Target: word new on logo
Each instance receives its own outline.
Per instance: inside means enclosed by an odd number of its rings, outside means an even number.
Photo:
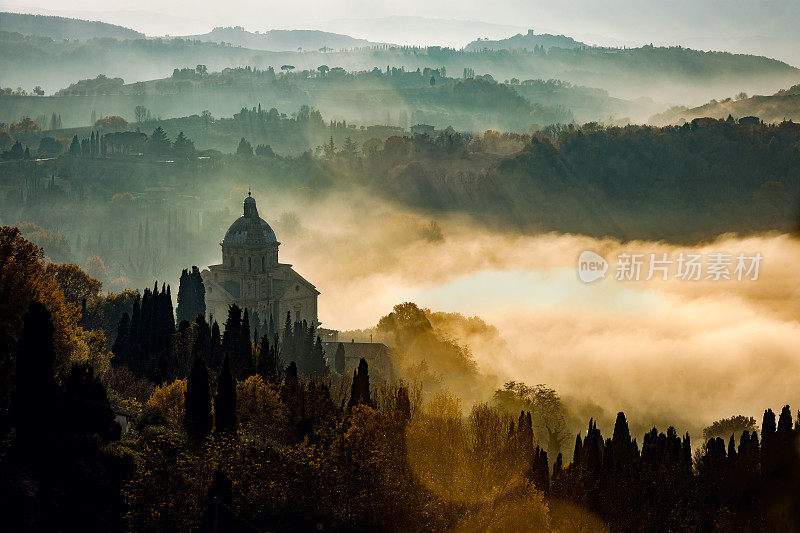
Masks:
[[[592,251],[586,250],[580,253],[578,260],[578,276],[581,281],[585,283],[590,283],[604,278],[608,270],[608,262],[602,256]]]

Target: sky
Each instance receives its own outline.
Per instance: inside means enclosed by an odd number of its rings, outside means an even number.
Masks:
[[[176,0],[171,1],[141,0],[135,3],[116,0],[72,0],[66,9],[62,0],[2,0],[0,10],[49,14],[95,19],[124,25],[151,35],[187,35],[207,32],[215,26],[240,25],[253,32],[273,29],[324,29],[378,41],[406,44],[462,46],[476,37],[498,38],[531,28],[538,32],[564,33],[590,44],[612,45],[677,44],[699,48],[758,53],[799,63],[795,58],[798,41],[796,29],[800,24],[800,11],[795,0],[611,0],[563,0],[558,2],[537,0],[498,0],[491,3],[473,0],[406,1],[401,3],[388,3],[363,0],[299,0],[294,2],[253,0],[233,0],[226,2]],[[433,25],[424,19],[440,19]],[[418,17],[383,20],[388,17]]]

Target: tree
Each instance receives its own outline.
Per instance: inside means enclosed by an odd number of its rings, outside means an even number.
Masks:
[[[337,347],[334,358],[334,368],[337,373],[342,376],[344,375],[345,367],[345,350],[343,345],[344,344],[340,342]]]
[[[134,110],[135,118],[137,123],[141,124],[151,119],[150,111],[144,106],[142,105],[137,105]]]
[[[130,128],[129,123],[124,118],[114,115],[116,116],[108,116],[95,120],[93,127],[103,132],[111,132],[128,131]]]
[[[716,437],[721,437],[726,438],[732,435],[740,435],[745,431],[752,432],[757,430],[757,425],[756,420],[752,417],[747,417],[743,415],[738,415],[727,418],[718,420],[714,422],[709,426],[703,429],[703,440],[706,441]]]
[[[59,285],[67,301],[73,305],[81,309],[85,309],[87,299],[99,296],[102,286],[101,282],[93,278],[74,264],[59,264],[49,263],[46,268],[46,274],[53,277]]]
[[[243,137],[242,137],[237,148],[237,155],[242,156],[253,156],[253,149],[251,144]]]
[[[191,322],[195,320],[199,315],[205,316],[206,311],[205,298],[205,287],[201,275],[197,266],[193,266],[191,272],[187,269],[183,269],[180,277],[178,294],[177,299],[177,314],[176,318],[179,323],[185,320]]]
[[[262,157],[273,158],[277,156],[269,144],[259,144],[255,149],[255,154]]]
[[[169,153],[171,147],[171,143],[161,126],[158,126],[153,132],[149,140],[148,147],[150,152],[155,155],[165,155]]]
[[[54,351],[54,330],[50,312],[39,301],[31,301],[23,320],[23,325],[17,350],[14,378],[14,394],[12,406],[12,420],[16,430],[16,446],[21,454],[32,457],[43,452],[49,439],[49,427],[41,422],[47,419],[56,403],[56,383],[54,377],[55,356]]]
[[[8,149],[13,146],[15,142],[13,138],[6,130],[0,129],[0,151],[4,151]]]
[[[277,347],[276,343],[270,345],[268,333],[262,336],[258,353],[257,367],[256,370],[258,375],[267,383],[276,383],[279,373]]]
[[[71,357],[79,358],[87,354],[87,347],[77,326],[80,315],[78,309],[66,301],[61,288],[55,278],[47,273],[43,251],[32,243],[23,238],[19,228],[3,226],[0,229],[0,354],[9,353],[18,340],[22,329],[23,319],[32,301],[43,302],[50,314],[54,330],[53,339],[57,367],[64,366]]]
[[[209,110],[203,110],[201,113],[201,118],[203,121],[205,127],[207,128],[214,120],[213,116]]]
[[[77,136],[78,135],[74,135],[68,151],[70,156],[81,156],[81,149],[80,142]]]
[[[38,156],[50,157],[59,155],[63,150],[62,144],[52,137],[45,137],[40,140],[39,145],[37,152]]]
[[[237,429],[236,402],[236,384],[230,368],[230,358],[226,353],[218,379],[217,386],[217,392],[214,403],[215,419],[215,433],[220,434],[235,434]]]
[[[184,420],[186,407],[185,402],[187,386],[187,381],[182,379],[178,379],[170,383],[165,383],[155,388],[148,402],[149,406],[155,409],[172,425],[176,427],[180,427]]]
[[[41,130],[40,126],[29,117],[24,117],[19,122],[10,124],[9,133],[13,136],[17,137],[27,135],[31,135],[39,133]]]
[[[236,530],[234,516],[231,510],[233,505],[232,498],[232,485],[230,480],[226,474],[219,470],[215,470],[212,482],[208,492],[206,507],[200,530],[203,533],[231,532]]]
[[[326,73],[331,69],[326,65],[322,65],[317,68],[317,69],[323,77],[324,75],[325,77]]]
[[[371,405],[368,370],[368,365],[365,359],[361,357],[358,367],[354,372],[353,381],[351,387],[351,392],[348,407],[352,408],[356,405]]]
[[[331,136],[328,143],[322,146],[323,156],[326,159],[331,160],[335,157],[336,153],[336,147],[333,140],[333,137]]]
[[[187,157],[195,153],[195,148],[192,140],[188,138],[184,135],[182,130],[178,135],[173,143],[173,148],[176,154],[185,157]]]
[[[33,92],[35,95],[39,96],[43,96],[45,95],[45,91],[41,88],[42,87],[38,85],[34,87]]]
[[[199,353],[195,353],[192,368],[188,378],[185,396],[185,407],[183,425],[189,435],[196,441],[202,441],[210,433],[212,428],[211,399],[208,373],[205,362]]]

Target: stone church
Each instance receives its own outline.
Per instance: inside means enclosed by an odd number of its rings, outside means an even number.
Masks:
[[[228,307],[235,302],[239,307],[248,309],[250,314],[257,312],[260,322],[267,323],[272,315],[276,328],[282,328],[288,311],[294,321],[305,321],[318,324],[317,301],[319,293],[313,285],[301,276],[288,264],[279,263],[278,254],[279,243],[274,232],[267,222],[259,216],[255,200],[249,192],[244,201],[243,215],[233,222],[220,244],[222,249],[222,263],[210,266],[201,273],[206,291],[207,313],[221,324],[227,319]]]

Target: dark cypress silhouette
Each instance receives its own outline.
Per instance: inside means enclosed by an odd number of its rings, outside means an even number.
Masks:
[[[334,358],[334,368],[337,373],[341,376],[343,376],[345,371],[345,351],[343,343],[339,343],[336,350]]]
[[[232,511],[232,484],[227,475],[219,470],[215,470],[208,494],[206,509],[200,530],[204,533],[220,533],[236,531],[235,526],[234,515]]]
[[[185,398],[184,427],[191,438],[198,442],[206,438],[212,429],[211,398],[208,373],[206,365],[201,354],[196,352],[191,371],[188,377]]]
[[[275,345],[270,345],[268,336],[264,335],[261,339],[258,356],[256,373],[266,382],[277,383],[279,371],[277,349]]]
[[[365,359],[361,357],[358,367],[354,372],[353,381],[351,387],[351,392],[348,407],[352,407],[360,404],[367,405],[371,405],[368,370],[368,365]]]
[[[235,377],[239,380],[243,380],[255,373],[253,358],[253,349],[250,334],[251,334],[249,316],[249,312],[245,308],[239,332],[240,338],[237,345],[237,352],[233,368]]]
[[[215,414],[215,433],[220,434],[235,434],[237,429],[236,406],[236,382],[231,372],[229,356],[226,354],[223,361],[222,368],[218,377],[217,390],[214,406]]]
[[[55,405],[57,392],[53,366],[55,361],[53,339],[53,326],[50,313],[42,303],[34,301],[30,304],[24,319],[23,326],[17,350],[13,401],[12,406],[12,422],[16,428],[16,447],[21,454],[34,456],[44,452],[43,448],[50,446],[50,429],[43,421],[48,420]]]
[[[117,335],[114,343],[112,349],[114,356],[111,361],[114,366],[130,366],[129,356],[130,340],[130,331],[131,327],[130,318],[127,312],[123,312],[117,326]]]
[[[223,355],[222,339],[218,322],[214,321],[211,330],[211,335],[209,351],[209,367],[215,371],[219,371],[221,367]]]
[[[395,410],[401,420],[406,422],[411,419],[411,407],[407,389],[404,385],[398,388],[397,395]]]

